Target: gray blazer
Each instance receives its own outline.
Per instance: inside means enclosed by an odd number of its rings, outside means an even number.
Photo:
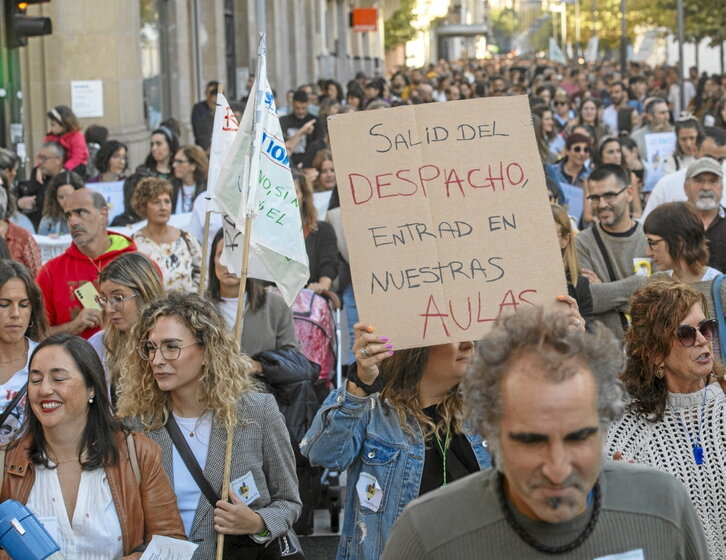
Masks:
[[[243,420],[235,427],[231,471],[231,480],[235,480],[248,472],[252,472],[260,496],[250,507],[262,517],[273,539],[285,534],[291,529],[301,510],[295,460],[283,418],[272,395],[261,393],[251,392],[242,396],[238,405],[239,417]],[[217,535],[214,529],[214,510],[202,493],[194,517],[189,540],[199,545],[193,557],[196,560],[214,559]],[[226,441],[226,432],[215,415],[213,422],[207,459],[204,474],[218,494],[221,494]],[[163,467],[173,484],[174,479],[172,454],[173,444],[165,428],[143,432],[161,446]],[[134,429],[139,430],[143,427],[136,418],[128,424]]]

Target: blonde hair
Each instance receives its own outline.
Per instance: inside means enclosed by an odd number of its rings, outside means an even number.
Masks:
[[[136,252],[121,254],[104,268],[99,277],[99,285],[108,281],[130,288],[136,295],[139,309],[151,302],[164,296],[164,288],[159,272],[151,261],[146,255]],[[121,363],[128,354],[135,352],[135,348],[130,347],[129,342],[131,337],[129,332],[122,332],[113,327],[104,305],[104,327],[103,344],[106,349],[106,360],[111,384],[115,385],[118,381],[121,369]]]
[[[131,339],[134,350],[128,354],[123,362],[118,389],[118,416],[122,418],[137,416],[146,430],[159,429],[165,424],[171,411],[171,393],[159,390],[153,375],[151,362],[143,359],[136,350],[140,341],[145,339],[160,317],[174,317],[187,327],[194,335],[204,354],[204,361],[199,379],[200,397],[205,406],[217,416],[229,433],[242,420],[238,415],[238,401],[243,394],[257,389],[244,358],[240,353],[220,313],[212,303],[192,293],[170,292],[166,297],[151,303],[144,308],[139,322],[133,327]]]
[[[418,387],[429,356],[429,347],[399,350],[379,365],[380,373],[385,380],[381,395],[381,401],[395,410],[402,428],[407,434],[414,435],[410,425],[411,417],[421,426],[425,439],[437,434],[444,435],[449,427],[452,433],[463,433],[463,402],[458,383],[451,389],[438,404],[439,420],[436,424],[424,413],[420,403]]]
[[[569,276],[570,283],[576,287],[580,270],[575,245],[575,232],[573,231],[570,219],[565,209],[558,205],[551,205],[552,213],[557,228],[561,230],[565,234],[568,239],[568,245],[564,250],[562,255],[563,263],[566,272]]]

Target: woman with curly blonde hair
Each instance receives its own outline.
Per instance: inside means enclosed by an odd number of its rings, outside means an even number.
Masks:
[[[215,306],[195,294],[174,292],[146,306],[132,334],[137,350],[124,361],[119,387],[118,415],[131,420],[131,425],[159,443],[162,449],[162,461],[175,489],[179,508],[189,539],[200,544],[194,557],[213,558],[216,546],[216,533],[226,534],[225,555],[231,545],[237,549],[258,548],[287,533],[300,511],[295,462],[284,422],[273,396],[256,392],[245,363]],[[231,503],[219,499],[223,482],[225,443],[229,431],[233,432],[234,447],[229,484]],[[200,469],[215,494],[200,488],[193,472]],[[274,544],[264,550],[275,550]]]
[[[473,355],[474,344],[470,341],[394,351],[388,338],[374,334],[373,328],[358,322],[354,328],[355,342],[352,349],[357,361],[348,369],[348,381],[330,395],[316,416],[300,447],[303,454],[314,464],[337,470],[347,470],[349,480],[338,558],[379,559],[394,522],[407,503],[419,496],[489,465],[489,456],[481,437],[465,427],[462,420],[462,402],[459,383]]]
[[[631,326],[625,336],[627,357],[625,370],[620,377],[630,397],[625,416],[611,425],[608,435],[609,453],[630,461],[658,468],[674,475],[686,485],[705,532],[711,557],[726,558],[726,534],[722,529],[726,498],[726,397],[724,393],[724,366],[714,357],[713,342],[718,332],[717,320],[705,316],[705,301],[703,295],[687,284],[667,281],[655,281],[637,290],[630,301]]]

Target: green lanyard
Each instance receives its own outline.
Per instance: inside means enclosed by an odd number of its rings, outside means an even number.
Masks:
[[[443,461],[443,482],[442,486],[447,486],[447,450],[449,449],[451,433],[450,430],[450,426],[447,426],[446,434],[443,446],[443,448],[437,431],[435,435],[435,440],[438,448],[441,454]]]

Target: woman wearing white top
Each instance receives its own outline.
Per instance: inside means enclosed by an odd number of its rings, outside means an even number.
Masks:
[[[128,346],[131,328],[139,321],[141,307],[151,302],[161,298],[165,292],[159,272],[150,259],[142,253],[132,252],[120,255],[104,268],[99,277],[99,295],[95,298],[103,311],[103,321],[104,329],[93,335],[89,340],[102,361],[111,393],[112,403],[116,401],[115,389],[120,375],[120,364],[126,353],[136,351]]]
[[[132,207],[136,213],[147,219],[147,225],[132,235],[139,251],[147,255],[159,265],[163,276],[164,286],[167,290],[196,291],[198,286],[201,272],[201,249],[196,239],[187,232],[172,226],[168,223],[172,213],[172,185],[167,180],[156,178],[145,178],[139,182],[131,198]]]
[[[5,445],[18,434],[25,415],[25,391],[28,375],[27,371],[28,358],[39,341],[46,337],[48,327],[41,292],[27,268],[18,262],[10,260],[0,260],[0,415],[5,415],[0,427],[0,445]],[[13,408],[4,413],[9,406]]]
[[[158,445],[139,434],[129,435],[112,415],[100,360],[88,342],[72,335],[62,334],[47,338],[37,346],[30,359],[28,388],[27,431],[23,437],[10,445],[5,456],[4,471],[0,500],[14,499],[24,504],[43,520],[68,560],[111,560],[140,558],[142,550],[155,534],[181,539],[185,537],[171,485],[161,465],[161,455]]]
[[[191,541],[199,544],[194,559],[214,558],[218,532],[227,535],[225,550],[233,544],[243,549],[253,548],[265,558],[276,549],[270,541],[287,533],[300,512],[295,462],[284,420],[272,395],[256,392],[246,365],[215,306],[193,293],[169,292],[167,296],[144,307],[139,324],[132,330],[139,351],[129,355],[122,368],[118,406],[119,416],[130,419],[134,428],[141,429],[161,446],[164,467],[172,480],[180,512]],[[216,497],[220,496],[223,481],[227,434],[231,431],[234,438],[230,477],[230,502],[212,499],[202,492],[192,474],[194,462],[202,472]],[[170,436],[177,428],[176,442]]]
[[[206,153],[199,147],[195,145],[187,145],[181,147],[176,153],[172,161],[173,174],[175,178],[172,196],[172,206],[174,214],[191,212],[194,200],[206,189],[206,181],[209,163]]]

